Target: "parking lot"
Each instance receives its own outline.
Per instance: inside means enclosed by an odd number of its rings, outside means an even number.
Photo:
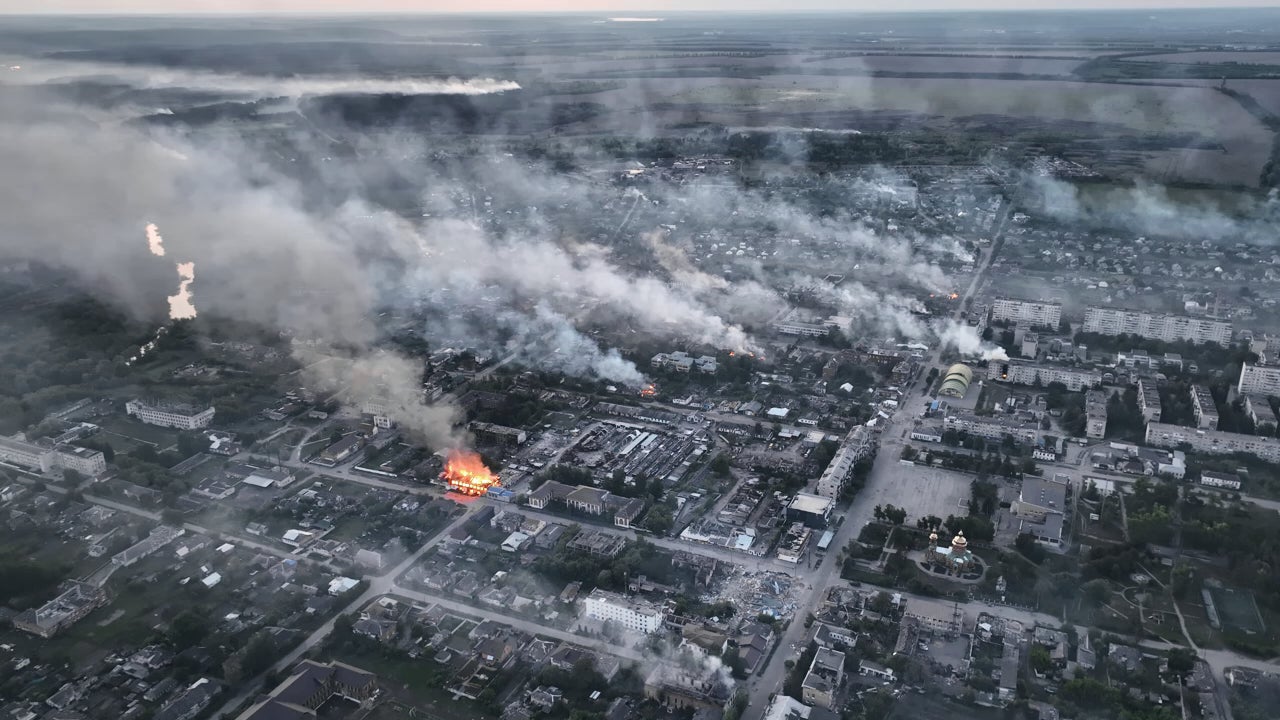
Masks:
[[[900,446],[887,443],[881,452],[885,457],[876,466],[858,505],[869,508],[879,505],[889,504],[906,509],[910,525],[919,517],[931,515],[944,519],[949,515],[967,515],[967,505],[973,476],[965,473],[888,461],[900,452]],[[871,519],[868,512],[867,518],[851,518],[864,523]]]

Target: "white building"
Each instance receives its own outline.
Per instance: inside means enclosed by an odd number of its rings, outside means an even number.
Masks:
[[[1190,396],[1193,413],[1198,428],[1217,430],[1219,421],[1219,416],[1215,402],[1209,390],[1203,385],[1195,384],[1190,387]]]
[[[1139,408],[1146,422],[1160,422],[1162,413],[1162,405],[1159,393],[1151,379],[1143,378],[1137,382],[1137,400]]]
[[[104,455],[99,451],[66,444],[55,446],[53,461],[56,466],[69,470],[74,470],[85,476],[95,477],[105,472],[107,467]]]
[[[1103,375],[1097,371],[1078,369],[1069,367],[1034,363],[1014,360],[1007,361],[993,361],[988,364],[987,375],[988,379],[1022,385],[1047,385],[1054,382],[1061,382],[1069,391],[1077,391],[1101,384]]]
[[[50,470],[54,466],[52,450],[23,441],[5,437],[0,437],[0,461],[43,472]]]
[[[1265,396],[1275,396],[1280,395],[1280,366],[1262,366],[1243,363],[1237,388],[1240,395],[1255,394]]]
[[[1062,304],[1055,302],[1033,301],[1006,298],[997,298],[992,305],[992,320],[1009,322],[1019,324],[1057,328],[1060,324]]]
[[[662,625],[665,616],[659,609],[651,604],[635,600],[597,588],[584,599],[585,615],[590,618],[614,623],[630,631],[648,634],[658,631]]]
[[[1109,335],[1129,334],[1169,342],[1183,340],[1197,343],[1214,342],[1225,347],[1230,344],[1232,336],[1232,325],[1228,322],[1188,316],[1093,306],[1086,311],[1083,331]]]
[[[1000,441],[1007,435],[1019,441],[1034,445],[1039,436],[1038,426],[1024,425],[1012,420],[996,416],[987,417],[970,414],[958,414],[946,417],[943,424],[947,429],[964,432],[972,436]]]
[[[1238,475],[1227,473],[1223,473],[1205,470],[1201,472],[1200,484],[1205,486],[1223,488],[1234,490],[1238,490],[1242,487],[1242,482]]]
[[[1097,390],[1091,390],[1086,393],[1086,437],[1093,439],[1100,439],[1104,437],[1108,418],[1108,399],[1105,393]]]
[[[47,472],[56,468],[70,469],[90,477],[95,477],[106,471],[106,460],[101,452],[67,444],[63,444],[50,448],[10,438],[0,437],[0,461],[43,472]]]
[[[1149,423],[1146,430],[1146,443],[1155,447],[1175,448],[1184,443],[1193,450],[1211,454],[1230,454],[1238,452],[1247,453],[1270,462],[1280,462],[1280,439],[1273,437],[1257,436],[1213,430],[1192,428],[1160,423]]]
[[[877,445],[875,435],[865,426],[857,426],[847,435],[816,484],[815,494],[833,500],[837,499],[851,477],[854,466],[861,460],[874,455]]]
[[[126,413],[148,424],[185,430],[193,430],[210,426],[215,413],[213,406],[201,410],[191,406],[175,404],[149,404],[136,399],[126,402]]]

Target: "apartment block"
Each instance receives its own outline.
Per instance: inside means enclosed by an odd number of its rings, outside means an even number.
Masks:
[[[1198,317],[1094,306],[1087,309],[1082,331],[1110,335],[1128,334],[1166,342],[1189,341],[1196,343],[1213,342],[1224,346],[1229,345],[1232,337],[1232,325],[1227,322]]]
[[[1009,419],[996,416],[987,417],[970,414],[959,414],[946,417],[943,425],[948,429],[964,432],[970,435],[998,441],[1008,435],[1023,443],[1034,444],[1039,436],[1038,426],[1025,425]]]
[[[1209,390],[1202,385],[1197,384],[1190,387],[1190,396],[1193,413],[1198,428],[1218,430],[1219,416],[1215,402]]]
[[[1143,377],[1137,384],[1137,398],[1138,406],[1146,422],[1160,422],[1162,413],[1162,406],[1159,393],[1153,381]]]
[[[1006,298],[997,298],[992,305],[992,320],[1057,328],[1061,320],[1061,313],[1062,305],[1056,302],[1034,301]]]
[[[1280,366],[1270,366],[1252,365],[1245,363],[1242,367],[1237,387],[1238,392],[1243,395],[1255,394],[1265,396],[1280,396]]]
[[[1184,444],[1194,451],[1210,454],[1230,454],[1239,452],[1249,454],[1270,462],[1280,462],[1280,439],[1273,437],[1257,436],[1206,429],[1190,428],[1160,423],[1149,423],[1146,432],[1146,444],[1156,447],[1167,448],[1176,448]]]
[[[1047,385],[1054,382],[1059,382],[1066,386],[1068,390],[1077,391],[1099,385],[1102,381],[1102,374],[1098,371],[1012,360],[989,362],[987,370],[987,379],[1022,385]]]
[[[584,599],[586,617],[607,622],[612,622],[630,631],[648,634],[655,632],[661,628],[665,616],[657,607],[647,602],[637,601],[618,594],[596,589]]]
[[[1086,414],[1086,437],[1093,439],[1100,439],[1105,437],[1108,414],[1108,399],[1106,394],[1098,390],[1087,391],[1085,404]]]

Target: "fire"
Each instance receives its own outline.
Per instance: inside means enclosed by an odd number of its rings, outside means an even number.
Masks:
[[[441,478],[446,481],[451,491],[474,496],[484,495],[489,488],[500,485],[498,477],[486,467],[479,454],[468,450],[453,449],[449,452]]]
[[[643,397],[651,397],[656,395],[656,385],[651,383],[640,391],[640,395]]]

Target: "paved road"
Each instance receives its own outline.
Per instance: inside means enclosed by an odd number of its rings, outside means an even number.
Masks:
[[[808,636],[803,620],[817,608],[827,588],[839,577],[838,551],[827,554],[815,569],[805,576],[808,586],[797,602],[797,608],[780,641],[780,645],[758,677],[748,681],[749,706],[744,716],[747,720],[760,720],[766,711],[770,693],[781,692],[786,673],[785,661],[794,657],[792,646],[799,646]],[[897,453],[891,450],[878,453],[865,487],[855,496],[831,544],[831,548],[842,549],[872,517],[877,498],[886,495],[893,475],[888,466],[898,463]],[[968,288],[956,304],[953,316],[957,317],[978,288],[998,250],[998,236],[1003,230],[1010,208],[1007,202],[1002,208],[1004,215],[991,248],[982,259]],[[892,437],[900,438],[909,432],[910,423],[902,421],[908,403],[903,403],[888,419],[882,432],[882,441]],[[943,349],[939,344],[921,370],[939,363]]]
[[[370,583],[368,589],[328,620],[294,649],[257,677],[241,683],[241,691],[225,702],[221,708],[209,717],[224,718],[256,694],[267,674],[288,669],[301,657],[323,641],[333,630],[337,617],[358,611],[374,599],[390,592],[395,586],[395,579],[405,572],[429,550],[446,538],[450,532],[465,522],[476,506],[471,506],[464,514],[455,519],[415,552],[399,564],[380,576],[364,578]]]
[[[740,564],[750,569],[782,572],[794,575],[798,572],[798,565],[781,561],[776,558],[758,557],[741,551],[704,544],[669,538],[657,537],[611,526],[588,524],[582,524],[582,527],[620,537],[631,539],[639,537],[659,547],[670,550],[687,552],[715,559],[722,562]],[[482,498],[482,502],[493,504],[496,509],[511,509],[529,517],[562,524],[575,522],[572,518],[541,512],[526,506],[515,506]]]
[[[445,596],[409,589],[397,585],[388,593],[421,603],[438,605],[454,612],[473,617],[479,617],[514,627],[519,631],[568,642],[637,662],[646,662],[646,657],[633,649],[549,627],[521,618],[505,614],[492,609],[479,607],[454,600]]]
[[[282,558],[300,559],[285,550],[261,543],[254,540],[225,532],[213,530],[191,523],[184,523],[183,528],[189,531],[209,536],[216,539],[221,539]],[[86,494],[82,496],[87,502],[152,520],[158,522],[162,521],[161,514],[96,496]]]

